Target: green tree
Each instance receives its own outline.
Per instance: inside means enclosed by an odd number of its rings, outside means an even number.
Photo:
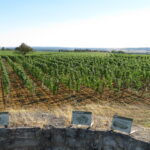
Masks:
[[[33,49],[29,46],[24,43],[23,42],[20,46],[15,49],[16,50],[24,55],[28,53],[33,51]]]
[[[5,50],[5,47],[2,47],[1,50]]]

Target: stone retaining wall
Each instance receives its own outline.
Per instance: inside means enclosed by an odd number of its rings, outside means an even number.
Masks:
[[[150,150],[150,143],[148,143],[141,141],[136,140],[129,136],[118,133],[110,132],[112,131],[94,131],[85,129],[69,128],[52,128],[48,129],[32,128],[18,128],[14,129],[0,129],[0,150]]]

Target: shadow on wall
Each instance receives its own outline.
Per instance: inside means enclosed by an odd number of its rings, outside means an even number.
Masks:
[[[0,150],[150,150],[150,143],[148,143],[134,139],[130,136],[118,133],[116,133],[109,131],[94,131],[85,129],[73,128],[51,128],[47,129],[33,128],[16,128],[14,129],[0,129]]]

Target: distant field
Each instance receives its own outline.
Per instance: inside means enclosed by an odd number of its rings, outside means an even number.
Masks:
[[[96,105],[105,103],[110,104],[124,105],[128,104],[133,105],[137,105],[141,104],[146,106],[145,111],[140,110],[141,114],[145,113],[150,114],[149,108],[150,108],[150,55],[138,55],[116,54],[93,52],[33,52],[25,56],[23,56],[15,52],[5,51],[0,51],[1,58],[0,59],[0,76],[1,74],[0,83],[0,110],[11,109],[28,109],[30,108],[47,109],[51,110],[57,106],[61,107],[62,105],[83,106],[87,105],[90,110],[90,104],[96,108],[98,108]],[[150,118],[147,117],[148,120],[140,124],[146,124],[146,126],[150,126]],[[133,115],[130,108],[128,116]],[[140,122],[141,118],[137,120]]]
[[[64,54],[71,55],[69,54],[82,55],[88,55],[97,56],[95,55],[101,56],[108,55],[108,53],[96,52],[91,52],[93,53],[89,52],[56,52],[42,51],[35,51],[28,53],[27,56],[34,55],[45,55],[60,54]],[[21,56],[21,54],[13,50],[3,50],[5,51],[0,50],[0,55],[3,56],[17,56],[15,55],[19,56],[17,55]]]
[[[67,55],[69,54],[82,55],[80,54],[85,55],[100,56],[108,55],[111,53],[97,52],[59,52],[43,51],[33,51],[35,52],[31,52],[27,54],[27,56],[34,55],[44,55],[59,54],[67,54]],[[21,55],[21,54],[13,50],[0,50],[0,55],[3,56],[12,56]],[[121,54],[119,55],[130,56],[136,56],[134,57],[139,56],[143,57],[147,56],[150,56],[150,54]]]
[[[1,49],[0,54],[2,56],[12,56],[21,55],[21,54],[13,50],[6,50],[2,51]],[[35,51],[36,52],[32,52],[26,55],[41,55],[42,53],[42,55],[51,53],[49,52]]]

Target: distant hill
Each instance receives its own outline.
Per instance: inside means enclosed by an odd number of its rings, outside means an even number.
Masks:
[[[64,51],[74,51],[76,49],[84,51],[85,50],[97,51],[110,52],[114,50],[118,51],[122,51],[126,53],[135,53],[146,54],[150,54],[150,47],[134,48],[87,48],[71,47],[33,47],[34,50],[41,51],[61,51],[59,50]]]
[[[40,51],[59,51],[61,49],[73,51],[74,49],[75,48],[67,47],[31,47],[35,50]]]
[[[51,51],[53,52],[62,50],[63,52],[63,50],[66,51],[74,51],[76,49],[84,51],[83,50],[99,51],[106,51],[110,52],[115,50],[116,51],[124,51],[126,53],[145,53],[143,54],[147,53],[150,54],[150,47],[139,47],[135,48],[137,47],[133,48],[88,48],[84,47],[86,48],[74,47],[47,47],[37,46],[33,46],[35,47],[31,47],[36,51]],[[4,48],[13,49],[14,51],[15,47],[6,47]],[[0,48],[1,50],[1,46]]]
[[[118,50],[129,51],[150,51],[150,47],[135,48],[88,48],[84,47],[86,48],[74,47],[31,47],[36,50],[40,50],[49,51],[47,50],[51,51],[66,50],[74,51],[72,50],[77,49],[81,49],[82,50],[87,49],[91,50],[104,51],[109,51],[116,50],[120,51]]]

